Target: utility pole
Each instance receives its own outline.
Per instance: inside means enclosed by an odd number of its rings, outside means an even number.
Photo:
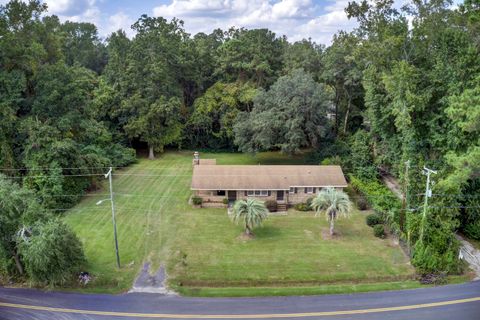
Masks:
[[[105,178],[109,178],[110,198],[111,203],[112,219],[114,231],[114,238],[116,255],[117,265],[119,269],[120,267],[120,261],[117,236],[117,231],[115,215],[115,211],[114,200],[112,184],[112,167],[110,167],[108,172],[109,173],[105,174]]]
[[[400,229],[403,233],[405,231],[405,227],[406,213],[407,207],[409,207],[408,202],[408,182],[409,184],[408,177],[408,173],[410,166],[410,160],[405,161],[405,168],[404,185],[404,189],[402,201],[402,211],[400,215]]]
[[[420,240],[423,241],[424,230],[426,218],[428,202],[428,198],[432,196],[432,191],[430,188],[430,176],[433,172],[433,174],[437,174],[437,171],[432,170],[424,166],[423,171],[422,173],[427,176],[426,187],[424,205],[424,207],[422,219],[422,224],[421,229]]]

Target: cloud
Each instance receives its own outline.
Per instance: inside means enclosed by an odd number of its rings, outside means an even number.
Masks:
[[[128,15],[123,12],[117,12],[116,14],[112,15],[107,18],[106,25],[100,28],[100,32],[103,36],[107,36],[114,32],[119,31],[117,30],[121,29],[126,32],[128,37],[134,37],[134,32],[131,28],[131,26],[135,21]]]
[[[325,8],[328,12],[308,21],[306,24],[299,26],[298,30],[300,34],[308,34],[311,38],[320,43],[329,44],[332,39],[334,34],[340,30],[351,31],[357,26],[356,20],[349,20],[344,10],[344,5],[348,6],[348,1],[337,1],[330,6]]]
[[[95,0],[48,0],[44,2],[46,2],[50,13],[68,16],[74,16],[81,15],[89,9],[95,4]]]
[[[99,25],[101,18],[101,13],[97,5],[96,0],[44,0],[43,2],[47,4],[48,8],[48,14],[55,14],[63,21],[67,20],[77,22],[89,22]]]
[[[176,17],[184,20],[187,31],[191,33],[204,32],[208,33],[216,28],[227,29],[233,26],[251,28],[269,28],[280,36],[285,34],[291,40],[295,41],[305,38],[311,38],[320,43],[329,44],[334,33],[343,29],[350,30],[354,27],[355,23],[347,19],[344,8],[348,4],[348,0],[327,0],[327,4],[321,6],[312,0],[282,0],[278,1],[266,0],[172,0],[168,3],[153,8],[153,15],[168,18]]]

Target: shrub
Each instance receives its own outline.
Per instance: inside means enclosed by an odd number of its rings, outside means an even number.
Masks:
[[[264,203],[267,208],[270,212],[276,212],[277,210],[277,201],[273,200],[266,200],[268,201],[264,201],[266,202]]]
[[[414,247],[414,253],[412,263],[415,267],[418,273],[423,275],[444,273],[449,274],[453,273],[454,274],[461,272],[462,266],[458,258],[458,242],[451,241],[453,242],[447,247],[440,251],[436,243],[428,244],[418,240]]]
[[[366,224],[371,227],[374,227],[375,225],[382,224],[383,221],[382,220],[381,216],[377,214],[370,214],[366,216]]]
[[[60,284],[64,284],[75,279],[78,274],[82,269],[86,262],[81,242],[66,224],[56,219],[44,223],[40,223],[31,229],[31,234],[26,238],[20,238],[20,242],[19,251],[23,259],[25,270],[31,280],[35,283],[53,285]]]
[[[299,203],[294,206],[294,208],[298,211],[310,211],[311,209],[311,207],[305,203]]]
[[[223,198],[222,202],[224,203],[222,204],[228,204],[229,202],[228,198]]]
[[[373,232],[375,236],[380,238],[384,238],[385,236],[384,226],[381,224],[377,224],[373,226]]]
[[[358,197],[356,203],[358,209],[363,211],[368,209],[368,203],[365,198],[362,197]]]
[[[464,232],[467,237],[477,240],[480,240],[480,220],[473,223],[467,224],[464,228]]]
[[[203,199],[201,197],[195,196],[193,197],[192,198],[192,203],[195,205],[201,205],[203,203]]]
[[[366,199],[372,209],[376,212],[381,212],[385,219],[382,219],[382,223],[387,223],[391,230],[397,230],[400,218],[401,206],[401,200],[383,184],[376,180],[361,180],[354,176],[350,175],[350,184],[357,192],[366,197]]]
[[[342,165],[342,161],[340,157],[340,156],[336,155],[338,156],[334,156],[323,159],[320,163],[322,165]]]

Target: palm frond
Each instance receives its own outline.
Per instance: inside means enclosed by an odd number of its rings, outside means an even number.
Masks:
[[[256,227],[261,225],[262,223],[267,217],[268,210],[265,206],[263,202],[256,199],[248,199],[246,200],[239,200],[234,203],[233,210],[232,219],[236,224],[241,224],[247,229],[252,229]]]
[[[340,215],[347,217],[351,210],[351,203],[347,194],[341,190],[337,190],[333,188],[326,188],[321,190],[319,194],[312,200],[312,206],[316,212],[317,217],[321,212],[325,212],[327,220],[331,218],[336,219]]]

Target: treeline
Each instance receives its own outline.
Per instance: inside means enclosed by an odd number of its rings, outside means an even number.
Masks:
[[[351,32],[339,32],[328,47],[307,40],[291,43],[267,29],[229,29],[191,35],[185,32],[182,21],[142,16],[132,27],[136,35],[130,39],[122,29],[101,40],[95,26],[88,23],[60,22],[57,17],[47,15],[45,6],[36,1],[13,1],[0,8],[0,155],[0,166],[6,175],[34,192],[45,208],[65,208],[74,204],[82,193],[96,187],[98,168],[125,165],[135,160],[133,148],[147,148],[152,158],[166,147],[197,148],[251,152],[267,150],[295,153],[305,148],[312,149],[318,162],[341,164],[348,173],[364,182],[379,180],[381,171],[395,175],[407,190],[407,203],[389,219],[397,223],[399,235],[407,239],[416,255],[414,262],[426,272],[458,270],[457,245],[453,232],[459,230],[474,238],[480,238],[480,202],[478,197],[480,164],[480,0],[469,0],[454,9],[447,0],[414,1],[400,9],[394,8],[392,0],[351,2],[346,10],[349,17],[358,21],[359,27]],[[420,172],[424,165],[438,170],[429,204],[427,218],[420,221],[426,182]],[[428,231],[421,240],[419,226]]]

